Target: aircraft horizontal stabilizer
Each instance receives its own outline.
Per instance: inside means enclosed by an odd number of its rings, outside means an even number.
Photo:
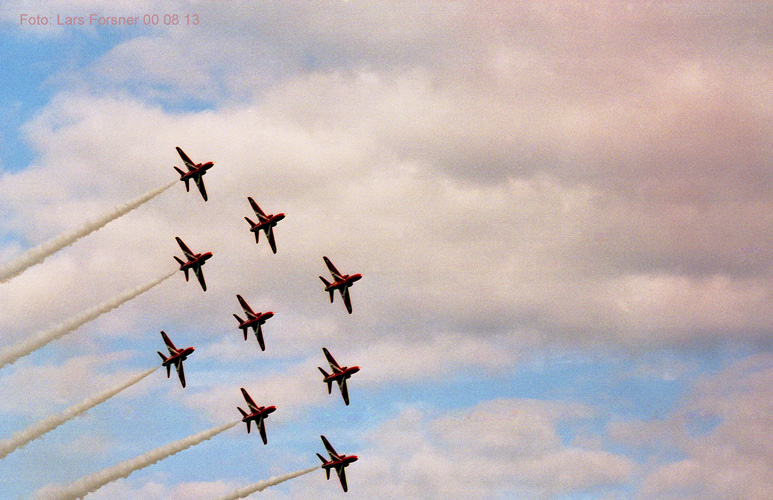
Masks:
[[[323,463],[323,465],[329,463],[318,453],[316,454]],[[326,475],[328,480],[330,479],[330,470],[329,468],[325,468]]]
[[[247,417],[248,415],[244,410],[239,407],[237,407],[238,411],[242,414],[243,417]],[[246,421],[248,435],[250,433],[251,429],[250,425],[251,421],[249,420]]]
[[[332,380],[328,380],[327,382],[326,380],[328,390],[328,394],[331,394],[332,388]],[[325,379],[330,376],[329,375],[325,370],[320,367],[318,367],[318,368],[323,375]]]
[[[185,174],[182,170],[175,166],[174,168],[181,176],[181,180],[183,180],[186,188],[186,192],[189,192],[189,182],[190,178],[184,178]]]
[[[166,365],[167,372],[167,376],[168,378],[170,377],[171,365],[172,364],[167,364],[169,365]],[[164,356],[161,352],[157,351],[159,355],[162,359],[164,363],[166,362],[168,358]]]
[[[244,336],[244,340],[246,341],[248,336],[248,327],[242,327],[240,326],[240,327],[243,331]],[[233,315],[239,322],[240,325],[243,324],[244,322],[238,315],[234,314]]]

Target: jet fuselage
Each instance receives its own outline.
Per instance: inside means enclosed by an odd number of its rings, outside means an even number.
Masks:
[[[202,265],[209,259],[213,256],[213,252],[208,252],[201,254],[196,254],[193,259],[189,260],[190,261],[184,263],[180,265],[180,270],[184,270],[193,268]]]
[[[276,406],[270,406],[266,407],[258,407],[256,411],[247,415],[243,417],[242,422],[253,421],[257,421],[266,417],[272,413],[276,410]]]
[[[347,288],[362,278],[362,274],[356,274],[352,275],[344,275],[341,279],[336,281],[332,283],[328,286],[326,286],[325,291],[336,290],[340,290],[344,288]]]
[[[275,227],[279,222],[285,218],[285,214],[280,212],[279,214],[266,216],[266,219],[257,223],[253,224],[250,230],[253,232],[256,232],[260,230],[265,230],[271,227]]]
[[[182,175],[180,180],[184,181],[188,179],[195,178],[196,176],[203,175],[206,171],[214,166],[214,162],[208,162],[201,164],[196,164],[193,170],[184,171]]]
[[[189,355],[195,351],[195,347],[189,347],[184,349],[180,349],[176,354],[169,357],[164,361],[162,362],[162,366],[167,366],[177,364],[178,362],[182,362],[186,360]]]
[[[240,323],[239,328],[244,329],[254,327],[265,324],[267,320],[274,316],[274,313],[271,311],[263,313],[259,313],[253,318],[249,318]]]
[[[358,460],[358,456],[354,455],[345,455],[336,460],[331,460],[321,466],[324,469],[328,469],[333,468],[337,469],[340,467],[346,468],[350,464]]]
[[[351,367],[342,367],[340,371],[336,371],[329,375],[325,377],[323,381],[326,382],[336,381],[340,379],[347,379],[360,370],[359,366],[353,366]]]

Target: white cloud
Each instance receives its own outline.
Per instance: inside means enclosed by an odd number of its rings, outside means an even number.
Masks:
[[[3,412],[21,413],[41,417],[51,412],[60,410],[65,403],[81,400],[114,386],[129,377],[137,374],[137,370],[128,370],[120,364],[134,357],[134,353],[124,352],[117,352],[112,354],[83,355],[70,358],[58,365],[52,364],[34,365],[23,361],[2,375],[2,399],[7,402],[3,405]]]
[[[565,446],[557,433],[556,423],[586,417],[593,411],[586,407],[557,402],[528,400],[496,400],[485,402],[475,407],[437,416],[433,418],[414,409],[408,409],[368,434],[369,446],[359,452],[360,460],[351,466],[350,477],[351,492],[360,497],[398,498],[408,496],[415,498],[467,498],[471,495],[493,497],[498,495],[520,493],[552,498],[565,493],[621,484],[629,480],[634,469],[633,463],[626,458],[602,451]]]
[[[730,497],[747,499],[767,497],[773,490],[773,484],[770,479],[772,449],[767,438],[773,425],[773,407],[770,403],[772,370],[770,355],[757,355],[743,358],[717,373],[703,377],[687,395],[683,404],[661,422],[629,422],[612,424],[609,429],[610,437],[630,447],[646,450],[654,460],[640,486],[639,498],[721,499]]]

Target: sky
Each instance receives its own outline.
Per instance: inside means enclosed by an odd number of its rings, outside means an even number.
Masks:
[[[119,1],[76,0],[43,2],[11,0],[0,6],[0,215],[0,264],[177,179],[178,145],[196,162],[215,161],[204,178],[210,201],[179,184],[0,285],[0,350],[8,349],[90,308],[175,271],[178,235],[196,252],[214,252],[204,268],[207,292],[178,272],[147,292],[0,370],[0,440],[160,364],[163,329],[178,346],[197,348],[185,363],[187,388],[160,369],[130,388],[0,460],[0,489],[7,498],[32,498],[158,447],[239,419],[243,386],[259,404],[278,407],[266,421],[268,445],[241,425],[95,491],[87,499],[209,500],[259,481],[317,465],[323,433],[340,452],[360,456],[347,470],[348,494],[319,470],[258,493],[267,499],[314,498],[386,499],[724,500],[773,498],[773,168],[773,8],[768,1],[639,2]],[[338,295],[331,305],[318,276],[327,276],[323,254],[345,273],[364,275],[351,289],[353,313],[348,315]],[[322,347],[359,372],[349,380],[350,406],[321,382]],[[245,342],[232,313],[242,314],[236,293],[257,310],[276,314],[263,327],[267,350],[261,352],[253,335]],[[278,249],[273,255],[264,238],[257,246],[244,216],[253,218],[249,195],[267,212],[287,214],[274,230]],[[135,26],[99,26],[99,18],[136,17]]]

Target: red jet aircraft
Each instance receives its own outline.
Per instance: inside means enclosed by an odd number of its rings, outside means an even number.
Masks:
[[[352,284],[362,278],[362,274],[346,275],[342,275],[327,257],[323,256],[324,261],[332,275],[334,281],[331,283],[321,276],[319,277],[325,285],[325,291],[329,292],[331,304],[333,301],[335,290],[339,290],[347,310],[350,315],[352,311],[351,301],[348,289]]]
[[[265,324],[265,321],[273,317],[274,313],[270,311],[264,313],[260,312],[256,313],[252,309],[241,296],[237,294],[237,298],[244,311],[247,316],[247,320],[242,320],[238,315],[234,314],[233,315],[239,322],[239,328],[243,330],[245,342],[247,339],[248,329],[252,328],[262,351],[265,351],[265,348],[261,325]]]
[[[265,407],[256,405],[244,388],[240,389],[247,403],[250,413],[249,414],[239,407],[236,407],[243,416],[242,421],[246,423],[248,433],[250,433],[250,422],[255,421],[264,444],[267,444],[267,439],[264,420],[268,415],[276,410],[276,406],[271,406]]]
[[[183,389],[186,385],[183,363],[191,353],[195,351],[194,347],[190,347],[182,349],[177,349],[165,333],[164,331],[161,331],[161,335],[169,351],[169,358],[165,357],[160,351],[158,353],[162,359],[162,366],[165,366],[167,370],[167,376],[170,377],[171,364],[174,364],[180,379]]]
[[[356,373],[361,369],[357,366],[347,367],[346,366],[342,367],[338,364],[327,349],[323,347],[322,349],[333,373],[329,374],[319,366],[318,368],[324,377],[323,382],[327,383],[328,392],[330,395],[332,388],[332,383],[336,381],[339,386],[343,399],[346,405],[349,405],[349,399],[346,381],[352,374]]]
[[[176,149],[188,170],[187,173],[176,166],[173,167],[181,176],[180,180],[184,181],[186,189],[186,191],[189,191],[189,182],[192,178],[198,188],[205,202],[207,201],[207,193],[202,178],[206,171],[214,166],[214,162],[198,163],[193,163],[187,155],[178,146]]]
[[[203,254],[199,253],[193,253],[179,237],[175,237],[176,240],[184,253],[187,260],[186,262],[175,256],[175,260],[180,264],[180,268],[184,273],[186,281],[187,282],[189,278],[188,272],[191,268],[199,281],[203,290],[206,291],[206,285],[201,267],[208,259],[212,257],[212,252],[208,252]]]
[[[321,438],[326,449],[330,457],[330,461],[325,460],[318,452],[317,455],[323,463],[321,467],[325,470],[328,481],[330,478],[330,469],[334,467],[340,480],[344,493],[348,490],[344,469],[350,464],[358,460],[356,455],[338,455],[323,434]]]
[[[250,203],[258,220],[257,224],[247,217],[244,217],[251,226],[250,231],[255,234],[256,244],[259,243],[259,233],[263,229],[273,253],[276,254],[276,246],[274,238],[273,229],[277,224],[280,221],[286,217],[284,213],[266,215],[252,198],[248,197]]]

